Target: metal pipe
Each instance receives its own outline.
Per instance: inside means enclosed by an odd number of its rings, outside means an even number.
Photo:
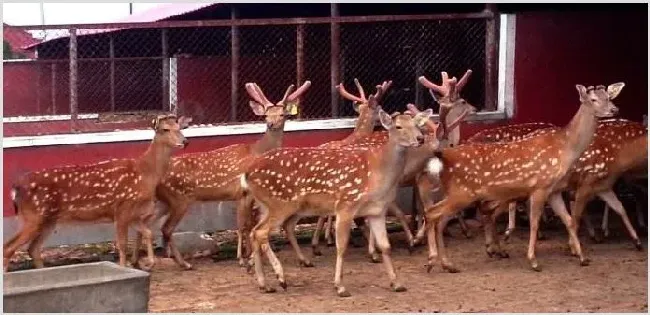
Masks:
[[[115,60],[114,62],[115,57],[114,50],[114,37],[111,35],[109,39],[109,48],[110,70],[110,96],[111,112],[115,111]]]
[[[296,86],[300,86],[304,80],[304,48],[305,24],[298,24],[296,30]],[[298,118],[302,118],[303,109],[299,109],[298,114]],[[300,96],[298,102],[300,103]]]
[[[486,21],[486,32],[485,51],[486,55],[485,68],[485,105],[484,110],[492,111],[497,109],[497,76],[496,78],[497,70],[497,24],[498,14],[496,14],[496,4],[487,3],[484,11],[492,15],[492,17]]]
[[[51,66],[51,107],[50,111],[52,115],[56,115],[56,83],[57,79],[56,70],[56,63],[52,63]]]
[[[330,62],[331,64],[331,113],[332,117],[339,117],[339,96],[335,86],[340,83],[340,27],[337,22],[333,22],[339,15],[339,7],[337,3],[331,3],[331,22],[330,26],[331,48],[330,46],[331,58]]]
[[[167,29],[163,28],[161,31],[162,61],[162,110],[168,110],[170,105],[169,92],[169,63],[168,44]]]
[[[78,117],[78,97],[77,92],[78,88],[77,81],[78,77],[77,50],[77,31],[74,27],[69,30],[70,34],[69,49],[69,68],[70,72],[69,81],[69,88],[70,112],[71,118],[70,123],[70,127],[73,132],[77,130],[77,126],[76,125]]]
[[[237,112],[239,92],[239,75],[240,53],[240,38],[239,27],[233,24],[231,27],[231,92],[230,121],[235,122],[237,121]],[[236,21],[238,13],[235,7],[231,5],[231,21]]]

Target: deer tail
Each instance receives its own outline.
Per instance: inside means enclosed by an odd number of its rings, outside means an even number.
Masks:
[[[240,175],[240,185],[245,194],[246,193],[249,191],[249,186],[247,182],[247,175],[248,174],[244,173]]]
[[[429,159],[426,166],[426,172],[430,175],[435,177],[439,177],[440,174],[443,169],[444,164],[443,163],[442,156],[442,152],[440,151],[436,151],[433,158]]]

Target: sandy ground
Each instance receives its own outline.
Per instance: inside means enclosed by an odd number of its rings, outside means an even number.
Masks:
[[[451,226],[452,237],[447,238],[450,258],[462,271],[456,274],[444,273],[438,265],[429,275],[425,271],[426,249],[420,246],[411,256],[403,246],[402,233],[392,233],[393,258],[397,273],[409,291],[402,293],[391,292],[383,264],[371,264],[365,254],[366,248],[349,247],[343,269],[343,280],[352,297],[338,298],[333,288],[335,251],[333,247],[325,248],[323,256],[312,258],[316,268],[298,268],[297,258],[287,244],[277,254],[284,266],[288,287],[286,293],[279,287],[269,265],[265,266],[267,280],[279,290],[272,294],[264,294],[258,291],[254,277],[238,266],[235,260],[214,261],[207,258],[194,260],[195,270],[182,272],[170,259],[160,258],[151,279],[150,311],[155,312],[647,312],[648,286],[647,251],[638,252],[623,234],[614,235],[603,244],[594,244],[583,237],[583,243],[592,262],[590,266],[580,267],[577,260],[569,255],[566,245],[566,232],[559,230],[547,232],[550,239],[538,242],[538,258],[544,269],[541,273],[530,270],[525,256],[528,234],[526,230],[518,230],[506,247],[510,255],[509,259],[488,258],[484,251],[482,234],[469,240],[460,237],[457,229]],[[303,245],[305,252],[311,254],[310,247]]]

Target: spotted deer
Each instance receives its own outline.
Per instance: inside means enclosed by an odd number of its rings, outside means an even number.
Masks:
[[[428,271],[440,254],[442,267],[449,272],[458,272],[447,257],[441,230],[450,216],[459,210],[478,201],[494,204],[504,204],[523,197],[528,197],[530,206],[530,235],[527,257],[533,270],[542,270],[535,255],[539,219],[543,205],[548,200],[553,210],[561,219],[567,228],[573,251],[579,258],[582,265],[588,265],[589,261],[582,252],[575,228],[576,224],[567,211],[560,192],[568,188],[570,170],[590,144],[596,131],[599,117],[612,117],[619,109],[611,102],[623,89],[624,83],[618,83],[607,86],[585,87],[577,84],[581,105],[572,119],[565,127],[533,137],[514,142],[474,144],[443,149],[429,164],[428,170],[432,176],[439,178],[446,198],[426,209],[427,233],[429,244],[429,252]],[[488,237],[496,238],[493,230],[486,233]],[[482,211],[495,210],[491,207],[480,207]]]
[[[249,243],[244,241],[245,236],[241,234],[249,220],[248,215],[253,204],[252,199],[244,196],[239,179],[245,168],[256,158],[268,151],[281,146],[285,122],[288,117],[297,114],[298,99],[311,85],[311,81],[305,81],[301,87],[294,91],[295,85],[289,86],[281,100],[274,104],[265,96],[261,88],[256,83],[248,83],[244,86],[252,100],[249,104],[255,115],[264,117],[267,128],[262,138],[253,143],[243,144],[235,144],[210,151],[187,154],[172,159],[168,174],[157,188],[156,193],[157,198],[168,206],[166,212],[160,215],[169,215],[162,227],[162,235],[168,255],[172,255],[177,264],[185,269],[191,269],[192,265],[186,262],[176,247],[171,237],[176,227],[187,211],[189,206],[196,201],[237,201],[238,249],[237,254],[240,264],[244,264],[243,246]]]
[[[352,101],[353,108],[359,115],[352,133],[342,140],[331,141],[318,146],[324,148],[337,148],[355,143],[373,134],[377,117],[379,108],[375,102],[369,103],[364,90],[359,82],[355,77],[354,82],[360,95],[354,95],[347,91],[342,83],[337,86],[338,91],[343,98]],[[332,216],[326,217],[319,217],[312,239],[312,243],[313,254],[317,256],[323,255],[319,246],[320,232],[324,229],[325,238],[328,245],[333,244],[331,236]],[[376,86],[377,90],[374,97],[378,104],[392,84],[392,81],[385,81],[380,85]],[[285,229],[294,230],[291,225],[298,222],[289,222]],[[301,259],[302,265],[308,265],[311,263],[303,258]],[[298,257],[302,255],[298,249]]]
[[[241,178],[242,184],[260,205],[262,212],[261,219],[251,232],[255,272],[259,288],[264,292],[275,292],[274,288],[266,284],[262,267],[261,252],[265,254],[272,266],[281,286],[286,290],[287,286],[282,266],[270,247],[269,240],[269,231],[293,216],[336,215],[336,237],[337,257],[334,283],[339,297],[351,296],[341,282],[343,257],[347,247],[352,220],[356,217],[368,217],[368,222],[382,252],[383,260],[389,276],[391,289],[398,292],[407,290],[399,281],[390,258],[390,244],[387,237],[385,218],[387,205],[395,200],[398,184],[405,164],[406,148],[419,146],[425,141],[419,128],[429,119],[432,112],[428,110],[413,117],[397,113],[390,115],[379,109],[379,116],[382,126],[389,131],[390,139],[385,145],[367,150],[312,148],[282,148],[267,152],[260,158],[255,160]],[[372,95],[368,102],[377,102]]]
[[[483,130],[466,139],[464,143],[468,144],[481,143],[492,143],[497,142],[501,143],[521,140],[526,136],[538,130],[557,127],[555,125],[543,122],[533,122],[531,123],[526,123],[502,126]],[[508,204],[508,226],[504,233],[506,241],[515,229],[515,217],[517,206],[517,201],[513,201]],[[498,216],[502,211],[496,210],[494,216]],[[538,239],[542,239],[541,230],[538,234]],[[546,221],[546,216],[542,215],[542,221]]]
[[[128,227],[135,222],[136,231],[146,240],[148,255],[148,263],[140,266],[144,269],[151,269],[154,264],[152,233],[149,227],[154,215],[155,188],[165,175],[174,149],[185,147],[188,142],[180,130],[187,127],[191,119],[186,117],[177,118],[172,115],[160,115],[152,121],[152,128],[156,131],[153,140],[143,155],[136,159],[114,159],[94,164],[57,167],[25,174],[12,186],[11,197],[17,212],[23,223],[21,230],[4,245],[4,270],[7,271],[10,258],[20,246],[29,243],[28,252],[33,261],[35,268],[43,268],[41,253],[43,243],[59,223],[87,223],[114,222],[116,230],[119,264],[126,267]],[[132,263],[138,265],[137,257],[134,255]]]

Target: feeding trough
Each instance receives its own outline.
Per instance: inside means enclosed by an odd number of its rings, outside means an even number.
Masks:
[[[122,267],[111,262],[90,263],[4,273],[4,312],[92,313],[99,312],[148,312],[150,274],[146,272],[134,269]]]

